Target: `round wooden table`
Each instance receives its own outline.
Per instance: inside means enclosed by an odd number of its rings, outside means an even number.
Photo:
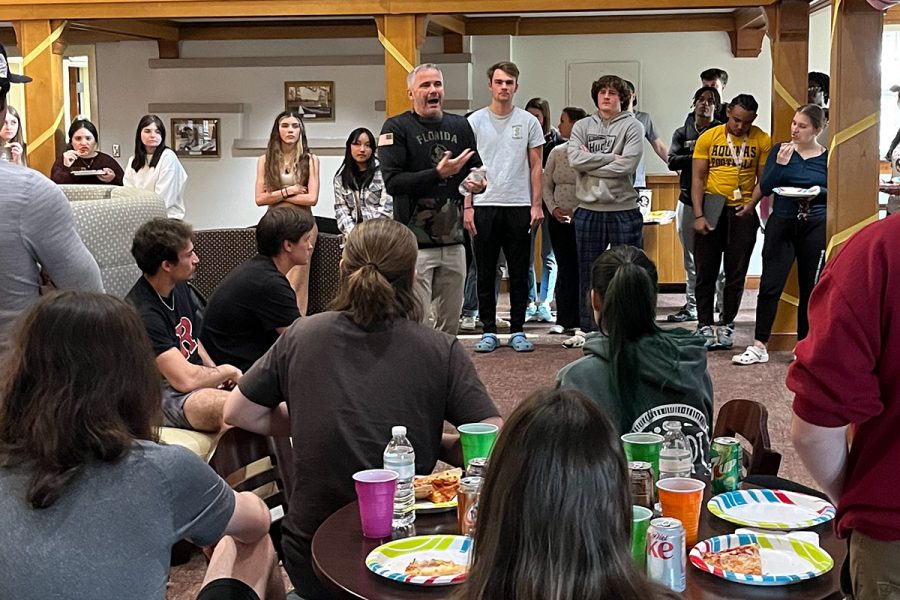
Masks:
[[[435,587],[413,586],[392,581],[370,572],[363,562],[372,550],[390,539],[375,540],[362,537],[357,503],[353,502],[339,510],[326,520],[315,534],[312,544],[313,569],[324,584],[339,599],[393,600],[431,598],[449,598],[455,586]],[[820,545],[834,558],[834,568],[828,573],[815,579],[788,586],[764,587],[737,584],[700,571],[687,562],[687,588],[681,595],[692,600],[736,600],[777,599],[789,597],[793,600],[840,600],[839,573],[847,551],[846,541],[835,538],[832,521],[810,529],[820,535]],[[417,516],[414,535],[445,534],[458,534],[456,512],[448,512]],[[736,526],[711,515],[705,507],[709,493],[708,488],[699,528],[699,540],[734,532]]]

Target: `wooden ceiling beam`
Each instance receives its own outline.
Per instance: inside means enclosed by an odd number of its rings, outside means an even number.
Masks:
[[[450,15],[435,15],[433,14],[429,16],[429,25],[436,29],[435,33],[442,34],[449,31],[461,35],[466,35],[466,19]]]
[[[124,19],[110,19],[108,20],[78,20],[69,22],[69,30],[78,30],[105,33],[143,39],[150,39],[177,42],[179,38],[179,26],[160,21],[151,21]]]
[[[720,31],[727,32],[733,30],[734,26],[731,14],[711,14],[667,15],[567,17],[543,18],[539,17],[505,18],[474,18],[466,21],[466,30],[469,35],[573,35],[625,33],[650,33],[678,31]]]
[[[297,22],[287,25],[280,23],[274,24],[255,23],[251,24],[243,23],[231,24],[225,23],[197,24],[182,24],[180,28],[181,40],[235,40],[294,39],[374,38],[378,33],[373,19],[350,20]]]
[[[201,18],[236,18],[309,16],[368,16],[392,14],[420,14],[423,6],[420,0],[311,0],[171,0],[0,0],[0,12],[5,20],[82,19],[129,19],[139,14],[142,19]],[[739,8],[771,5],[778,0],[605,0],[599,7],[597,0],[557,0],[552,6],[552,10],[569,12],[605,10],[662,10]],[[433,14],[498,13],[516,14],[548,11],[547,0],[431,0],[428,7]]]
[[[744,8],[736,10],[732,15],[734,20],[735,28],[740,29],[766,27],[766,17],[762,8],[758,7],[753,8]]]
[[[896,25],[900,24],[900,5],[894,5],[885,12],[885,16],[884,25]]]

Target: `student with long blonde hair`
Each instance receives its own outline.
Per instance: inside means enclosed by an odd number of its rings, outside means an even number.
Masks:
[[[276,117],[271,131],[266,153],[258,159],[255,198],[256,204],[260,206],[277,206],[287,204],[298,206],[310,212],[318,202],[319,186],[319,158],[314,154],[310,153],[302,117],[296,109],[287,109]],[[297,303],[301,314],[306,315],[308,303],[309,265],[297,265],[286,274],[297,295]],[[315,227],[312,242],[314,246],[317,231]]]

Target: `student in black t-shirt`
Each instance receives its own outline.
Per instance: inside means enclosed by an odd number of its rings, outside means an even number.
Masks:
[[[242,371],[231,364],[217,365],[209,356],[197,336],[199,305],[187,283],[200,260],[194,252],[191,227],[177,219],[157,218],[142,225],[135,234],[131,252],[143,274],[125,297],[138,310],[156,354],[156,364],[164,379],[162,399],[165,426],[214,432],[222,428],[222,408],[228,391],[242,376]]]
[[[312,239],[315,222],[310,213],[293,206],[284,206],[269,210],[258,223],[256,233],[258,254],[235,268],[219,285],[211,297],[204,313],[203,337],[209,354],[216,363],[230,363],[245,371],[268,350],[282,332],[299,317],[295,294],[286,276],[287,272],[296,265],[308,265],[313,248]]]

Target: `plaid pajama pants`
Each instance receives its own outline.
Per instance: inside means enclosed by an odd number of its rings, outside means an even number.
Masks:
[[[635,208],[630,210],[603,212],[579,208],[575,211],[574,220],[579,263],[579,275],[580,327],[585,333],[596,329],[590,299],[590,273],[593,263],[608,247],[618,245],[630,245],[643,248],[643,219],[639,209]]]

